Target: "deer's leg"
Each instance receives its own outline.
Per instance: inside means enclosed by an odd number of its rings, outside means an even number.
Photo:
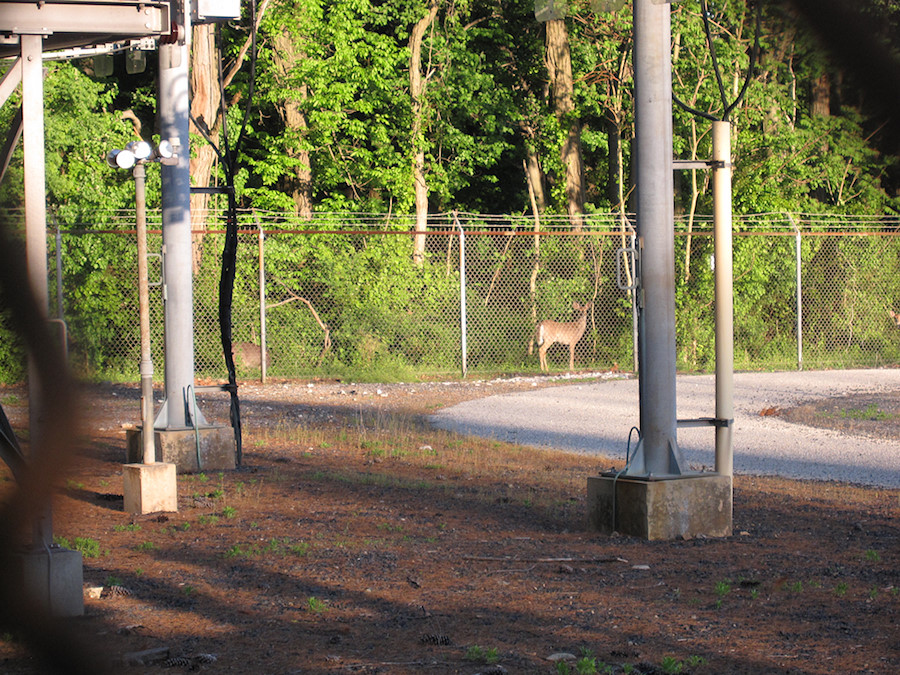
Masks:
[[[541,371],[543,372],[548,370],[546,355],[551,343],[545,342],[539,347],[539,356]]]
[[[574,371],[574,359],[575,343],[569,345],[569,371]]]

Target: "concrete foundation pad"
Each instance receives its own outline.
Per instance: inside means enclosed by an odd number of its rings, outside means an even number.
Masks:
[[[731,477],[717,474],[696,474],[663,478],[605,475],[588,478],[588,519],[590,528],[606,534],[617,532],[650,540],[670,540],[700,536],[723,537],[732,535],[733,494]]]
[[[171,463],[155,463],[153,464],[127,464],[123,466],[123,476],[124,482],[123,491],[125,512],[139,515],[162,512],[177,512],[177,487],[176,466]]]
[[[80,552],[52,545],[48,549],[38,549],[13,556],[18,579],[31,601],[53,616],[60,617],[71,617],[84,615],[83,586],[83,558]]]
[[[236,465],[236,450],[232,428],[223,426],[210,426],[197,429],[155,430],[156,462],[175,464],[178,473],[233,470]],[[143,452],[141,440],[141,426],[126,431],[126,463],[135,464],[143,461]]]

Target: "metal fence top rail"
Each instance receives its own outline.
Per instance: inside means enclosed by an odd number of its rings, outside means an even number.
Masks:
[[[405,234],[414,232],[416,220],[413,214],[347,212],[333,213],[315,213],[311,218],[302,218],[291,213],[246,209],[238,211],[238,224],[241,230],[265,232],[339,234],[386,232]],[[900,234],[900,214],[858,214],[771,212],[766,213],[732,214],[733,228],[736,233],[785,234],[808,233]],[[460,229],[466,234],[535,234],[535,219],[530,214],[478,214],[465,212],[429,213],[426,234],[459,234]],[[635,229],[637,218],[633,213],[585,213],[581,218],[581,228],[575,231],[569,216],[562,214],[541,214],[538,225],[540,234],[631,234]],[[48,229],[71,233],[128,231],[133,229],[135,218],[133,209],[93,211],[73,216],[62,211],[49,213]],[[675,233],[698,235],[712,234],[713,216],[708,214],[676,214]],[[216,224],[225,223],[226,212],[221,209],[212,208],[192,213],[196,233],[218,231]],[[148,225],[162,226],[161,209],[147,209]],[[22,209],[4,210],[4,215],[13,222],[25,218]]]

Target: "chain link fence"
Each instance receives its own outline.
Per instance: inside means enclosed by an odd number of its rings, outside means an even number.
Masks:
[[[575,369],[634,370],[636,313],[634,292],[625,289],[635,277],[630,258],[621,252],[637,245],[630,219],[609,214],[588,217],[582,230],[573,233],[567,220],[542,218],[538,228],[530,217],[440,214],[429,221],[424,264],[413,263],[413,219],[406,217],[343,215],[296,223],[276,214],[242,213],[232,321],[238,377],[306,378],[319,377],[379,380],[537,372],[538,357],[527,350],[539,320],[573,321],[573,303],[592,303],[575,355]],[[738,370],[894,366],[900,364],[900,328],[889,313],[900,308],[900,228],[895,221],[777,214],[735,217],[734,258],[735,366]],[[93,379],[138,380],[139,348],[135,234],[118,226],[104,230],[60,227],[48,241],[52,316],[66,323],[71,363],[80,375]],[[714,369],[713,228],[707,219],[679,220],[676,229],[676,340],[678,365],[681,370],[706,371]],[[213,229],[194,233],[195,368],[198,378],[219,380],[226,376],[218,323],[218,292],[223,232]],[[151,256],[151,315],[155,378],[163,378],[162,255]],[[0,368],[9,380],[23,351],[11,343],[0,349]],[[547,354],[551,371],[568,369],[568,347],[556,344]],[[159,231],[150,235],[149,250],[161,251]],[[150,213],[150,228],[159,230],[159,213]]]

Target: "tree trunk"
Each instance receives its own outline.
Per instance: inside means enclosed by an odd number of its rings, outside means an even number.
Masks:
[[[546,197],[544,187],[544,177],[537,152],[531,146],[526,146],[525,170],[530,192],[534,202],[533,206],[539,214],[544,212],[546,208]]]
[[[425,175],[425,144],[423,135],[424,97],[427,79],[422,77],[421,66],[421,50],[424,36],[436,17],[438,9],[437,0],[431,0],[427,14],[416,23],[412,30],[409,42],[410,52],[409,76],[412,113],[411,127],[412,169],[414,187],[416,220],[415,227],[416,233],[414,243],[414,262],[418,264],[424,263],[428,212],[428,190]]]
[[[293,161],[293,174],[288,180],[295,208],[295,214],[308,221],[312,216],[312,177],[310,156],[308,151],[303,145],[307,124],[306,116],[300,105],[308,97],[308,88],[304,82],[297,90],[286,84],[292,64],[303,59],[305,55],[284,29],[275,36],[274,64],[279,82],[286,90],[296,91],[296,97],[286,97],[278,106],[279,113],[289,134],[297,142],[285,144],[285,152]]]
[[[568,128],[566,139],[561,150],[561,158],[566,170],[566,190],[567,208],[572,226],[577,230],[582,229],[583,220],[584,192],[581,147],[580,123],[575,116],[574,101],[574,87],[567,29],[564,19],[553,19],[546,22],[547,66],[550,80],[551,94],[557,115],[564,126]]]
[[[203,129],[198,129],[191,121],[191,132],[206,136],[218,146],[219,134],[219,114],[221,101],[219,84],[218,63],[215,47],[214,24],[199,24],[192,27],[192,57],[190,73],[190,115]],[[197,273],[201,260],[204,234],[207,228],[207,211],[210,199],[209,194],[193,194],[191,199],[192,256],[193,270]],[[205,187],[209,185],[217,157],[214,148],[207,142],[196,143],[189,165],[192,186]]]

